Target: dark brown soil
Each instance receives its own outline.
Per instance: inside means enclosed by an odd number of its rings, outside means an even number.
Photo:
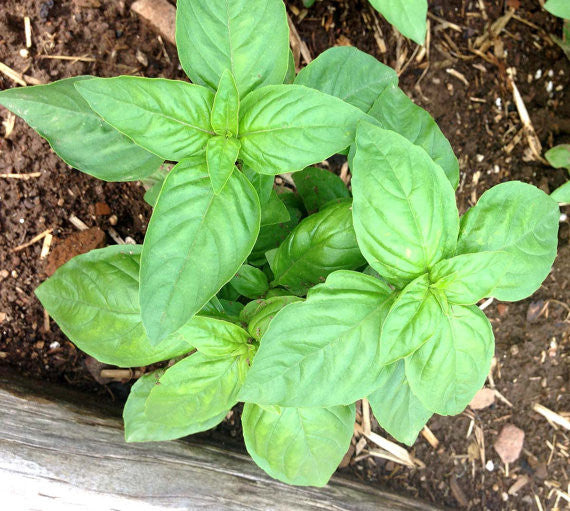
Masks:
[[[434,0],[430,3],[432,31],[429,53],[419,60],[412,44],[400,39],[378,15],[376,20],[366,0],[319,1],[307,12],[299,0],[289,2],[291,17],[314,57],[334,44],[351,44],[402,70],[401,85],[416,101],[430,111],[452,143],[460,159],[462,175],[458,198],[462,212],[474,203],[481,193],[497,182],[514,179],[528,181],[550,192],[568,177],[563,170],[553,170],[528,156],[528,144],[507,81],[507,67],[516,68],[515,79],[544,149],[570,140],[569,62],[547,36],[561,31],[561,22],[545,13],[534,0],[508,0],[504,3],[516,8],[515,16],[482,54],[473,53],[477,38],[486,32],[489,24],[506,13],[503,1]],[[559,258],[541,289],[532,298],[516,304],[492,304],[486,311],[493,322],[497,343],[497,365],[493,374],[497,389],[512,406],[498,399],[490,408],[453,417],[434,417],[428,425],[440,443],[435,450],[421,436],[411,451],[426,467],[414,470],[366,455],[371,443],[357,456],[347,457],[343,473],[447,506],[477,509],[541,509],[563,508],[565,502],[556,491],[568,492],[570,467],[568,431],[554,428],[531,408],[535,402],[561,413],[570,412],[568,311],[570,297],[568,278],[570,265],[569,224],[561,222]],[[96,384],[85,364],[86,357],[68,342],[54,323],[45,323],[44,312],[32,292],[50,269],[40,257],[42,240],[16,253],[11,250],[49,228],[54,230],[50,261],[82,250],[65,241],[78,232],[68,218],[73,215],[108,234],[113,227],[121,237],[142,241],[151,209],[142,201],[144,190],[139,184],[105,184],[69,168],[52,153],[45,142],[18,119],[11,134],[5,138],[7,127],[0,127],[0,173],[42,173],[27,180],[0,177],[0,355],[2,362],[18,368],[22,373],[120,398],[125,387]],[[44,82],[80,74],[100,75],[139,74],[152,77],[183,78],[174,47],[163,45],[154,33],[129,12],[130,1],[100,0],[4,0],[0,8],[0,62]],[[526,432],[523,454],[507,468],[492,448],[495,439],[504,424],[514,424]],[[239,408],[215,435],[230,442],[239,437]],[[33,44],[28,59],[19,53],[25,48],[24,15],[32,20]],[[95,62],[45,59],[46,54],[95,58]],[[507,491],[523,475],[530,481],[514,495]],[[0,90],[17,85],[0,73]],[[8,121],[8,112],[0,108],[0,119]],[[482,450],[476,440],[476,433],[485,440]],[[387,50],[381,53],[382,39]]]

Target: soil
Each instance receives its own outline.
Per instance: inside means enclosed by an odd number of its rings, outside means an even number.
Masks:
[[[300,0],[288,2],[293,21],[313,56],[336,44],[352,44],[401,71],[401,87],[433,115],[455,149],[461,164],[462,176],[457,198],[462,212],[475,203],[482,192],[498,182],[518,179],[551,191],[568,179],[565,171],[551,169],[531,155],[507,78],[507,68],[515,68],[515,80],[544,149],[570,141],[570,65],[547,35],[561,33],[561,22],[543,11],[535,0],[430,1],[430,51],[422,56],[415,46],[403,39],[363,0],[319,1],[308,11]],[[570,413],[569,356],[570,254],[568,220],[561,221],[559,255],[550,275],[533,297],[518,303],[493,303],[485,310],[493,324],[497,345],[493,381],[501,397],[490,407],[479,411],[468,410],[456,417],[435,417],[427,424],[440,443],[435,449],[421,436],[409,451],[426,466],[414,470],[368,454],[373,444],[352,450],[343,463],[342,473],[441,505],[474,509],[553,509],[567,504],[559,492],[569,492],[569,431],[554,427],[531,408],[537,402],[559,413]],[[89,369],[93,362],[73,346],[47,317],[32,291],[57,264],[95,244],[114,242],[109,233],[142,242],[151,210],[143,201],[144,188],[138,183],[103,183],[69,168],[50,150],[49,145],[18,119],[9,134],[9,113],[0,107],[0,173],[40,173],[28,179],[0,178],[0,360],[29,376],[65,383],[103,397],[123,400],[127,389],[123,383],[97,384]],[[162,43],[155,33],[129,11],[130,1],[100,0],[4,0],[0,8],[0,62],[43,83],[80,74],[107,76],[138,74],[151,77],[183,78],[174,47]],[[506,467],[492,447],[498,433],[509,423],[525,431],[524,449],[519,459]],[[238,406],[225,423],[208,435],[241,448]],[[504,15],[510,6],[516,10],[503,31],[485,47],[476,39],[488,31],[489,24]],[[43,240],[14,253],[16,248],[48,229],[54,230],[49,257],[41,259]],[[31,18],[33,45],[25,57],[24,15]],[[72,214],[93,229],[81,234],[70,220]],[[17,84],[0,73],[0,90]],[[83,58],[77,61],[44,58],[63,55]],[[515,482],[521,484],[528,479],[522,488],[508,492]],[[374,430],[384,434],[373,422]]]

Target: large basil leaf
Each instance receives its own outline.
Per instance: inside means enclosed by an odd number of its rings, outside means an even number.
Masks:
[[[339,271],[330,275],[325,283],[312,289],[306,301],[288,305],[277,314],[263,337],[239,399],[249,402],[297,407],[321,407],[352,403],[376,390],[382,367],[378,362],[381,325],[392,301],[391,290],[379,280],[355,272]]]
[[[413,40],[418,44],[423,45],[425,40],[426,32],[426,20],[428,4],[426,0],[370,0],[370,3],[385,17],[387,21],[393,25],[405,36]]]
[[[267,276],[263,272],[263,271],[250,265],[244,264],[230,281],[230,285],[242,296],[252,299],[258,298],[266,293],[269,288]]]
[[[215,136],[208,140],[206,151],[206,157],[209,176],[215,193],[219,194],[226,184],[231,175],[234,170],[236,161],[240,150],[240,142],[234,138],[227,138],[224,136]]]
[[[127,442],[164,441],[179,438],[213,428],[223,420],[227,411],[222,412],[218,415],[202,422],[191,420],[181,425],[172,425],[165,421],[157,420],[156,414],[145,414],[145,403],[151,391],[158,382],[163,371],[159,370],[142,376],[133,386],[123,410],[123,417],[125,428],[125,438]]]
[[[358,128],[352,178],[354,227],[360,249],[370,265],[391,283],[398,287],[403,287],[414,278],[427,272],[430,266],[451,255],[455,252],[459,222],[453,189],[440,166],[434,163],[425,151],[397,133],[363,122]]]
[[[214,98],[213,93],[206,88],[184,82],[158,78],[154,79],[129,76],[112,78],[96,78],[75,84],[77,90],[89,104],[102,118],[116,129],[130,137],[134,142],[164,159],[176,161],[204,152],[208,139],[214,134],[210,124],[210,113]]]
[[[214,100],[210,118],[212,127],[216,134],[223,136],[230,134],[236,137],[238,133],[239,117],[239,95],[235,81],[230,71],[226,70],[221,76],[217,91]]]
[[[337,270],[353,270],[364,265],[365,261],[360,252],[352,224],[351,201],[345,201],[338,204],[334,204],[303,220],[279,247],[270,264],[275,277],[273,285],[283,286],[294,294],[304,295],[309,288],[316,284],[324,281],[329,274]]]
[[[235,78],[239,93],[243,97],[252,90],[265,85],[282,84],[288,67],[289,43],[289,32],[284,3],[280,0],[212,0],[196,2],[195,0],[179,0],[177,5],[176,38],[178,52],[181,64],[186,73],[194,83],[203,84],[215,89],[224,70],[230,70]]]
[[[441,308],[439,300],[443,298],[436,295],[437,290],[431,289],[429,277],[425,274],[417,278],[409,284],[398,294],[387,315],[382,328],[379,363],[384,364],[390,364],[411,354],[421,346],[435,337],[436,343],[441,323]]]
[[[437,164],[441,166],[454,189],[459,185],[459,163],[449,142],[443,134],[434,119],[425,110],[418,106],[400,89],[396,85],[385,89],[378,97],[368,114],[380,121],[383,128],[395,131],[406,138],[414,144],[423,148]]]
[[[270,323],[277,313],[288,304],[300,301],[301,297],[288,296],[276,296],[269,298],[256,300],[251,302],[245,306],[240,315],[240,319],[244,322],[248,324],[248,331],[255,339],[260,340],[267,330]]]
[[[508,270],[510,263],[510,258],[507,252],[481,252],[460,255],[452,258],[440,261],[430,271],[430,277],[434,287],[442,290],[451,304],[469,305],[474,304],[484,297],[494,296],[494,290]]]
[[[375,417],[383,428],[399,441],[408,445],[413,445],[419,433],[423,428],[433,413],[425,408],[419,400],[411,391],[405,375],[405,365],[403,360],[384,367],[381,376],[380,387],[367,397]]]
[[[295,80],[295,84],[307,86],[337,97],[351,104],[365,112],[369,111],[376,99],[385,88],[398,83],[398,76],[393,69],[381,63],[371,56],[353,47],[341,46],[328,49],[320,55],[301,71]]]
[[[316,167],[307,167],[307,168],[292,175],[297,191],[301,197],[306,210],[310,215],[333,200],[338,199],[350,198],[350,194],[346,185],[339,176],[328,170]]]
[[[568,4],[567,0],[546,0],[548,1],[544,4],[544,8],[554,15],[561,18],[566,19],[570,19],[570,4]]]
[[[488,251],[505,251],[508,256],[508,268],[493,294],[498,300],[515,301],[525,298],[538,289],[548,274],[556,256],[558,238],[559,208],[556,202],[541,190],[528,184],[512,181],[495,186],[483,194],[476,205],[467,212],[462,218],[457,250],[458,254]]]
[[[170,336],[159,346],[154,346],[149,340],[143,327],[138,300],[139,280],[139,263],[142,247],[134,245],[120,245],[92,251],[74,258],[61,267],[36,289],[36,294],[44,307],[66,335],[78,348],[104,363],[125,367],[144,366],[187,353],[193,349],[192,341],[183,335]]]
[[[455,415],[461,412],[469,403],[475,394],[482,386],[488,374],[494,350],[494,338],[491,325],[485,315],[475,306],[454,305],[450,307],[450,312],[441,314],[441,325],[438,337],[426,343],[405,360],[405,373],[412,391],[426,408],[441,415]]]
[[[355,406],[338,406],[327,408],[284,408],[278,407],[264,408],[251,403],[246,403],[242,415],[243,434],[247,450],[255,462],[272,477],[289,484],[308,486],[325,486],[348,450],[353,435],[355,416]]]
[[[141,179],[153,173],[162,163],[161,159],[136,145],[127,137],[102,120],[76,90],[74,84],[93,78],[89,76],[79,76],[58,81],[51,84],[0,91],[0,104],[22,118],[48,142],[57,155],[69,165],[85,173],[106,181],[132,181]]]
[[[151,340],[156,343],[180,327],[197,312],[233,277],[251,251],[259,232],[260,210],[258,198],[251,184],[241,172],[234,172],[221,192],[215,196],[208,174],[207,166],[203,161],[185,160],[175,167],[167,177],[150,221],[145,239],[141,262],[140,302],[143,322]]]
[[[237,395],[240,389],[247,370],[247,357],[219,357],[211,358],[198,352],[178,362],[164,373],[150,392],[145,405],[145,415],[154,421],[163,423],[171,427],[184,427],[190,423],[200,423],[212,421],[222,413],[228,410],[237,403]]]
[[[244,163],[259,173],[270,174],[298,171],[309,165],[317,163],[346,148],[353,142],[357,122],[366,116],[363,112],[339,99],[306,87],[295,85],[277,85],[256,89],[241,102],[239,134],[242,145],[240,156]]]

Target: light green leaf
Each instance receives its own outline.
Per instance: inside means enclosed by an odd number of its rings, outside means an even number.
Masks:
[[[410,355],[425,343],[437,337],[440,329],[440,322],[441,308],[439,300],[446,299],[436,295],[437,290],[431,289],[428,274],[419,277],[406,286],[397,296],[388,313],[382,327],[380,346],[380,356],[378,362],[383,365],[390,364]]]
[[[383,368],[381,375],[381,382],[379,388],[369,395],[368,399],[374,415],[380,425],[384,429],[397,440],[410,446],[414,444],[419,433],[423,428],[433,413],[425,408],[419,400],[412,392],[405,376],[404,361],[402,360]]]
[[[79,76],[58,81],[51,84],[0,91],[0,104],[22,118],[48,142],[57,155],[69,165],[85,173],[106,181],[132,181],[141,179],[157,170],[162,163],[161,159],[136,145],[128,138],[101,119],[75,89],[74,84],[93,78],[89,76]]]
[[[224,136],[216,136],[209,139],[207,143],[206,156],[208,172],[215,194],[219,194],[225,186],[235,168],[235,164],[240,150],[240,141],[234,138],[227,138]]]
[[[245,97],[250,91],[265,85],[283,83],[288,65],[289,43],[289,32],[284,3],[280,0],[213,0],[196,2],[195,0],[180,0],[177,5],[176,32],[177,49],[181,64],[186,73],[194,83],[206,85],[215,89],[223,72],[227,69],[231,71],[235,79],[241,97]]]
[[[462,218],[457,250],[457,254],[463,254],[487,251],[507,251],[509,261],[507,271],[493,292],[495,298],[506,301],[516,301],[527,297],[537,290],[550,271],[556,255],[558,239],[559,207],[554,200],[538,188],[521,182],[514,181],[497,185],[483,194],[476,205],[467,212]]]
[[[286,205],[280,200],[275,191],[271,189],[268,200],[266,202],[262,210],[261,217],[261,224],[262,226],[278,224],[288,222],[291,217]],[[269,177],[273,180],[273,176],[265,176]]]
[[[288,65],[286,75],[284,79],[283,83],[287,84],[291,84],[294,82],[296,75],[295,63],[294,56],[292,50],[289,50],[288,61]]]
[[[290,296],[276,296],[269,298],[256,300],[247,304],[242,311],[240,318],[243,322],[248,324],[248,331],[255,339],[260,340],[267,330],[271,321],[280,310],[290,303],[301,301],[300,297]]]
[[[193,345],[188,337],[181,336],[170,336],[159,346],[154,346],[147,337],[142,323],[138,301],[139,279],[139,263],[142,247],[135,245],[120,245],[92,251],[74,258],[61,267],[36,289],[36,294],[42,304],[68,338],[80,349],[101,362],[122,367],[135,367],[147,365],[179,356],[193,350]]]
[[[268,280],[265,274],[259,269],[244,263],[229,283],[240,295],[241,295],[251,299],[256,299],[265,294],[269,288]]]
[[[209,138],[214,134],[210,125],[210,113],[214,98],[213,93],[206,88],[180,81],[176,81],[159,78],[154,79],[129,76],[123,76],[114,78],[96,78],[75,84],[77,90],[95,111],[109,124],[132,139],[137,144],[164,159],[178,161],[188,157],[204,153]]]
[[[570,5],[567,0],[546,0],[548,1],[544,4],[544,8],[554,15],[561,18],[566,19],[570,19]]]
[[[554,200],[561,204],[570,204],[570,180],[552,192],[550,196]]]
[[[369,264],[391,283],[400,288],[428,271],[429,267],[454,253],[456,245],[459,222],[453,189],[440,166],[436,165],[425,151],[395,132],[382,129],[363,122],[358,128],[352,178],[354,227],[360,249]]]
[[[492,252],[481,252],[460,255],[452,258],[440,261],[430,271],[430,277],[434,287],[443,291],[450,303],[464,305],[476,304],[482,298],[494,296],[494,290],[508,270],[510,263],[510,258],[507,252],[494,251]]]
[[[226,415],[227,410],[203,422],[191,421],[179,426],[174,426],[163,421],[155,421],[145,413],[145,403],[151,391],[157,383],[163,371],[159,370],[142,376],[132,387],[123,411],[123,418],[125,426],[125,438],[127,442],[165,441],[179,438],[210,429],[214,427],[222,421]]]
[[[427,0],[370,0],[370,2],[386,19],[389,23],[393,25],[405,36],[411,39],[419,45],[423,45],[426,37],[426,22],[428,5]]]
[[[353,47],[341,46],[326,50],[307,66],[301,70],[294,82],[299,85],[303,85],[337,97],[351,104],[365,112],[369,111],[376,99],[385,88],[398,83],[398,76],[393,69],[381,63],[373,57]]]
[[[259,197],[259,200],[262,207],[262,216],[264,212],[263,208],[270,199],[271,194],[273,190],[274,178],[272,175],[260,174],[256,172],[248,167],[244,167],[243,172],[249,180],[255,189]]]
[[[242,145],[240,156],[244,163],[259,173],[270,174],[298,171],[309,165],[317,163],[346,148],[353,142],[357,122],[366,116],[363,112],[339,99],[306,87],[295,85],[279,85],[263,87],[250,94],[241,102],[239,135]]]
[[[554,147],[549,150],[545,153],[545,157],[550,165],[555,168],[566,168],[570,173],[570,144],[563,144]]]
[[[441,166],[454,189],[459,185],[459,163],[449,142],[443,134],[437,124],[427,111],[418,106],[400,89],[396,85],[385,89],[378,97],[368,114],[380,121],[383,128],[397,132],[414,144],[421,147],[428,153],[435,163]]]
[[[242,416],[243,433],[247,450],[255,462],[272,477],[288,484],[308,486],[325,486],[349,448],[354,429],[355,415],[355,406],[338,406],[327,408],[285,408],[277,407],[270,409],[246,402]]]
[[[240,99],[235,80],[230,71],[226,70],[222,74],[215,97],[211,114],[211,125],[216,134],[226,137],[229,134],[236,137],[238,133]]]
[[[483,384],[488,374],[494,350],[494,338],[491,325],[485,315],[475,306],[453,305],[449,314],[441,313],[441,328],[438,337],[426,343],[409,357],[405,359],[405,373],[412,391],[426,408],[441,415],[455,415],[463,411]]]
[[[259,232],[260,208],[256,193],[252,186],[241,172],[234,172],[219,195],[214,195],[205,162],[196,160],[185,160],[175,167],[166,179],[148,227],[141,260],[141,277],[140,300],[143,322],[151,340],[156,344],[180,327],[209,301],[235,274],[251,251]]]
[[[297,191],[301,197],[308,213],[311,214],[317,211],[326,204],[336,199],[350,198],[350,194],[346,185],[339,176],[328,170],[316,167],[307,167],[307,168],[292,175]]]
[[[277,314],[263,337],[239,399],[249,402],[287,406],[321,407],[352,403],[368,395],[377,388],[382,367],[378,362],[381,324],[390,306],[392,298],[390,289],[377,279],[354,272],[340,271],[329,276],[326,283],[312,289],[306,301],[288,305]]]
[[[143,199],[152,207],[154,207],[159,194],[165,179],[172,167],[172,164],[163,164],[156,172],[142,179],[142,183],[147,191],[145,193]]]
[[[285,287],[294,294],[303,295],[312,285],[323,282],[329,274],[337,270],[353,270],[365,264],[357,244],[352,222],[351,201],[345,201],[338,204],[334,204],[303,220],[279,247],[270,265],[275,277],[272,285]]]

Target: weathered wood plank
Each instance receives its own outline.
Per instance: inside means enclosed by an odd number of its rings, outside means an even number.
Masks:
[[[126,444],[123,439],[122,422],[104,407],[87,406],[87,397],[65,390],[44,384],[40,387],[0,368],[0,493],[4,502],[8,499],[8,509],[54,511],[73,509],[115,510],[196,509],[231,510],[315,510],[360,511],[435,510],[431,506],[336,477],[324,488],[307,488],[291,487],[272,480],[253,464],[248,456],[192,441],[178,441],[144,444]]]

